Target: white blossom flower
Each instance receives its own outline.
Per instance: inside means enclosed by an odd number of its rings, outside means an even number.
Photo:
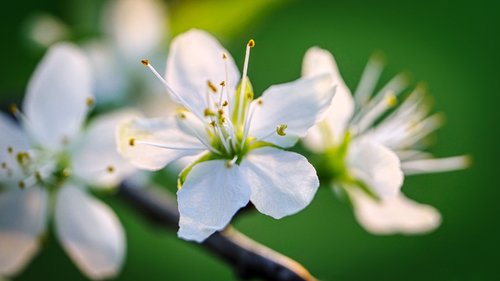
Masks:
[[[293,82],[273,86],[266,90],[259,99],[255,99],[247,74],[250,50],[255,44],[251,39],[247,46],[241,82],[239,86],[240,74],[233,60],[228,53],[211,35],[199,30],[191,30],[175,38],[172,43],[167,62],[166,79],[162,78],[147,61],[143,61],[164,84],[174,100],[186,107],[172,117],[163,119],[135,120],[125,123],[117,130],[119,151],[134,164],[144,169],[158,170],[174,160],[185,156],[201,154],[200,158],[189,166],[180,174],[178,200],[180,215],[179,237],[189,240],[202,241],[215,232],[224,228],[236,211],[251,201],[260,212],[277,219],[300,211],[310,203],[319,184],[315,170],[304,157],[296,153],[280,150],[293,146],[299,138],[305,136],[307,130],[320,119],[330,103],[334,92],[329,74],[300,79]]]
[[[21,128],[7,116],[0,112],[0,130],[2,134],[0,145],[0,275],[9,276],[21,271],[40,247],[40,237],[45,231],[49,216],[53,211],[57,237],[68,254],[78,267],[90,278],[101,279],[115,275],[121,267],[125,251],[125,238],[121,224],[110,208],[87,194],[86,186],[91,185],[98,189],[109,188],[119,183],[123,178],[134,170],[116,151],[114,129],[117,123],[131,116],[127,111],[99,117],[93,121],[82,132],[82,126],[89,108],[93,102],[91,91],[91,72],[85,55],[73,45],[61,43],[52,47],[37,68],[29,83],[23,105],[24,113],[12,106],[12,111],[21,124]]]
[[[336,94],[325,119],[311,130],[304,140],[305,145],[313,151],[324,154],[326,158],[325,163],[333,177],[332,186],[338,191],[345,191],[351,199],[357,219],[364,228],[373,233],[379,234],[402,233],[421,233],[430,231],[439,226],[441,220],[439,212],[433,207],[417,203],[405,197],[400,191],[403,181],[404,175],[446,171],[465,168],[468,162],[467,157],[463,156],[435,159],[429,153],[422,151],[425,147],[423,139],[440,126],[440,118],[437,114],[429,116],[429,109],[424,102],[424,95],[422,87],[417,87],[404,101],[400,106],[384,118],[384,114],[396,105],[396,98],[405,88],[407,83],[404,75],[398,75],[373,95],[383,65],[376,59],[370,61],[365,70],[354,97],[343,81],[333,56],[327,51],[313,46],[305,55],[303,67],[303,76],[307,77],[328,72],[337,86]]]

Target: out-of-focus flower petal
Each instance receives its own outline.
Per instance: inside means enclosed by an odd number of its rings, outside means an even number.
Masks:
[[[75,46],[65,43],[60,43],[50,48],[47,54],[37,68],[29,83],[23,107],[27,117],[27,122],[26,126],[37,142],[47,147],[57,148],[71,140],[79,131],[87,112],[89,99],[92,99],[91,89],[92,85],[90,68],[86,56]]]
[[[0,192],[0,276],[5,275],[12,275],[22,270],[38,250],[39,246],[39,237],[44,230],[47,216],[47,195],[45,191],[37,187],[33,187],[28,189],[22,190],[17,188],[6,191]]]
[[[58,194],[55,211],[55,222],[57,235],[65,250],[78,267],[89,277],[93,279],[103,279],[115,276],[119,271],[123,262],[125,251],[125,238],[123,229],[118,219],[114,213],[109,207],[85,194],[80,188],[71,185],[67,185],[62,187]]]

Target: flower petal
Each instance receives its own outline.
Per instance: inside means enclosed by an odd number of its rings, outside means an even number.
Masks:
[[[67,185],[62,187],[57,197],[55,213],[56,232],[63,247],[70,257],[84,274],[93,279],[99,279],[108,278],[116,275],[120,269],[122,264],[125,252],[125,241],[124,232],[120,223],[117,217],[109,207],[85,194],[82,190],[77,187],[71,185]]]
[[[135,171],[135,167],[128,161],[124,161],[123,157],[118,152],[116,146],[116,128],[118,124],[138,116],[138,114],[131,110],[122,110],[120,111],[101,116],[93,120],[73,151],[72,160],[72,165],[75,175],[93,185],[108,187],[116,186],[127,176]]]
[[[188,240],[193,240],[199,242],[203,241],[213,233],[226,227],[237,210],[244,206],[249,202],[250,196],[250,189],[247,183],[244,179],[239,167],[236,164],[230,167],[226,166],[226,161],[222,160],[213,160],[196,164],[187,177],[181,189],[177,192],[180,217],[178,237]]]
[[[78,48],[72,45],[62,43],[51,48],[38,66],[29,83],[27,93],[24,102],[24,108],[28,121],[27,126],[37,141],[46,146],[55,148],[73,138],[79,131],[87,112],[87,100],[92,97],[91,90],[91,77],[90,68],[86,57]]]
[[[275,144],[281,147],[288,147],[293,146],[300,137],[304,137],[309,129],[323,117],[331,102],[335,92],[331,82],[331,76],[323,73],[322,75],[306,78],[302,78],[292,82],[272,86],[265,91],[260,99],[252,102],[255,109],[251,123],[249,135],[261,140]],[[285,137],[277,134],[277,127],[281,125],[287,125]]]
[[[0,276],[5,275],[12,275],[22,270],[38,250],[39,246],[39,236],[44,231],[47,217],[47,195],[45,191],[37,187],[33,187],[25,190],[15,189],[10,190],[0,193]]]
[[[20,180],[22,176],[20,168],[15,158],[16,154],[21,151],[27,151],[29,148],[28,139],[20,127],[15,124],[13,120],[1,112],[0,113],[0,132],[2,132],[2,136],[0,139],[0,160],[2,167],[0,167],[0,182],[9,183]]]
[[[138,63],[142,59],[148,55],[153,49],[159,45],[165,33],[165,27],[166,21],[164,12],[165,8],[160,1],[150,0],[120,0],[116,1],[109,1],[105,9],[103,24],[103,28],[108,32],[120,54],[123,59]]]
[[[117,144],[119,153],[127,159],[134,165],[140,168],[150,170],[159,170],[169,163],[182,157],[197,154],[205,150],[199,140],[192,136],[187,134],[180,129],[175,118],[163,119],[136,119],[130,120],[119,125],[117,129]],[[141,144],[139,141],[150,143],[151,144]],[[154,143],[158,146],[149,145]],[[157,147],[161,145],[165,147]]]
[[[441,217],[438,211],[431,206],[418,203],[405,197],[403,194],[378,202],[366,195],[363,191],[356,189],[349,189],[349,194],[353,204],[357,220],[366,230],[374,234],[392,234],[396,233],[413,234],[426,233],[432,231],[440,225],[441,221]]]
[[[336,91],[324,120],[324,125],[319,125],[315,126],[309,131],[307,136],[303,142],[312,150],[319,153],[324,151],[329,144],[338,145],[343,139],[345,131],[354,111],[354,101],[351,92],[346,85],[339,71],[334,58],[328,51],[316,47],[312,47],[306,53],[304,59],[302,72],[304,77],[309,77],[323,73],[329,73],[332,78],[333,85],[336,85]],[[331,130],[325,134],[324,130]]]
[[[166,80],[175,92],[181,96],[185,103],[173,97],[175,101],[182,104],[199,116],[203,116],[203,112],[207,106],[207,100],[206,96],[209,90],[207,86],[207,80],[217,85],[222,81],[226,81],[226,91],[234,92],[240,77],[239,72],[233,60],[225,48],[223,48],[218,41],[209,34],[200,30],[193,29],[176,37],[172,42],[167,62],[166,73]],[[223,58],[223,53],[228,57],[225,61]]]
[[[350,145],[347,158],[348,167],[353,176],[362,181],[377,194],[380,198],[384,199],[395,196],[399,193],[401,187],[404,179],[403,173],[400,166],[400,162],[397,156],[393,151],[378,143],[365,138],[354,140]]]
[[[240,166],[243,174],[248,182],[252,190],[251,201],[260,212],[278,219],[296,213],[306,207],[312,200],[319,186],[319,181],[314,168],[302,155],[293,152],[289,152],[270,147],[265,147],[251,151],[243,161]]]

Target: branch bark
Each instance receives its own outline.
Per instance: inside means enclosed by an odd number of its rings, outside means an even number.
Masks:
[[[266,280],[291,281],[292,280],[311,281],[316,280],[304,267],[297,262],[269,248],[264,246],[240,233],[231,226],[220,232],[216,232],[202,243],[198,245],[213,254],[224,262],[233,269],[238,277],[245,280],[255,278]],[[176,232],[178,228],[179,215],[176,202],[168,193],[159,188],[152,187],[148,189],[136,187],[129,183],[125,182],[118,188],[118,197],[126,201],[139,213],[152,223],[157,226]]]

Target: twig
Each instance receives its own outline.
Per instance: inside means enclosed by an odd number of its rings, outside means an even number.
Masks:
[[[254,241],[240,233],[232,227],[228,227],[223,231],[215,233],[199,245],[213,254],[232,267],[239,278],[244,279],[248,279],[257,278],[265,280],[280,280],[284,281],[295,280],[309,281],[316,280],[304,267],[295,261],[281,254]],[[166,228],[172,231],[177,231],[178,227],[179,215],[176,203],[168,194],[159,188],[152,187],[148,189],[138,188],[133,186],[129,183],[123,183],[118,190],[118,197],[125,200],[148,220],[158,226]]]

